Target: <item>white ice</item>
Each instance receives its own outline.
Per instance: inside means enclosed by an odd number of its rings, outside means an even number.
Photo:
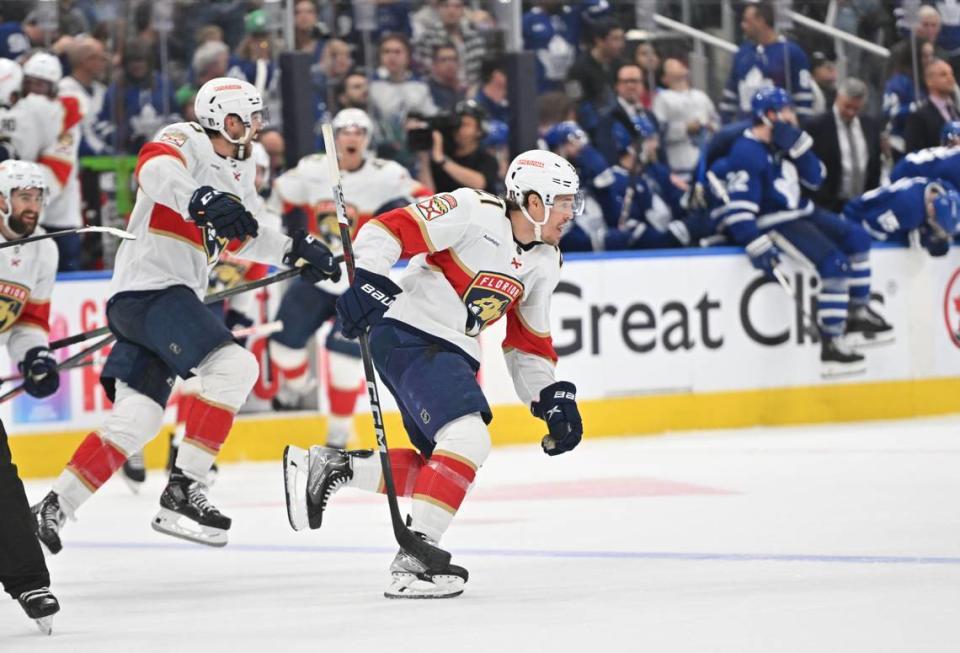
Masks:
[[[225,466],[211,497],[235,521],[227,548],[213,549],[174,540],[149,529],[163,477],[153,470],[141,495],[134,496],[115,478],[64,528],[64,551],[47,559],[62,606],[51,637],[44,639],[11,600],[0,602],[0,652],[17,651],[335,651],[349,653],[399,651],[565,651],[910,653],[960,650],[960,417],[909,421],[716,432],[587,441],[573,454],[548,459],[535,446],[495,449],[443,543],[471,574],[464,596],[446,601],[389,601],[382,597],[394,548],[384,497],[345,491],[334,497],[321,530],[295,534],[286,523],[280,463]],[[27,491],[34,502],[49,488],[49,481],[30,481]]]

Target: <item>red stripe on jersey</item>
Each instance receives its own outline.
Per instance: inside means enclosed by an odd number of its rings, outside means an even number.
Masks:
[[[475,477],[476,473],[475,469],[466,462],[446,455],[442,452],[435,452],[426,466],[420,473],[413,492],[413,498],[427,501],[453,513],[460,507],[468,489]]]
[[[253,263],[247,270],[243,278],[248,281],[255,281],[266,277],[269,270],[269,266],[262,263]]]
[[[401,245],[402,251],[401,257],[408,258],[420,253],[428,253],[433,251],[427,240],[424,226],[404,208],[397,208],[380,215],[374,219],[397,238]]]
[[[421,185],[412,192],[412,196],[416,198],[429,197],[434,194],[428,187]]]
[[[552,344],[552,339],[549,335],[543,336],[533,332],[523,321],[515,303],[507,312],[507,329],[506,336],[502,344],[503,350],[516,349],[526,353],[543,357],[555,363],[559,360]]]
[[[102,440],[97,432],[90,432],[76,450],[66,468],[73,471],[89,490],[95,491],[106,482],[128,457],[110,442]]]
[[[134,176],[137,177],[143,165],[148,161],[159,156],[172,156],[176,158],[186,167],[187,163],[182,153],[172,145],[166,143],[152,142],[147,142],[141,149],[138,155],[136,166],[134,172]]]
[[[408,497],[412,496],[419,477],[426,461],[420,453],[411,449],[390,449],[389,454],[396,492],[398,496]],[[381,479],[378,492],[386,494],[385,482]]]
[[[62,187],[66,185],[73,169],[73,164],[62,159],[45,155],[43,155],[38,158],[37,162],[48,167],[52,172]]]
[[[17,322],[36,326],[42,328],[44,331],[49,332],[49,320],[51,305],[49,301],[39,302],[30,301],[26,305]]]
[[[81,112],[78,98],[70,96],[64,96],[58,98],[64,109],[64,116],[62,128],[62,133],[76,125],[82,120],[83,116]]]
[[[473,281],[474,275],[461,264],[455,254],[448,249],[428,255],[426,258],[427,263],[440,269],[440,270],[461,298]]]
[[[193,223],[185,220],[178,212],[162,204],[155,204],[151,212],[149,222],[149,230],[158,233],[182,240],[199,248],[204,249],[203,231]]]
[[[234,421],[234,413],[224,407],[212,404],[201,396],[197,396],[187,417],[184,442],[189,442],[213,455],[217,453],[227,437]]]
[[[233,239],[228,242],[225,250],[233,255],[247,245],[250,239],[251,238],[247,237],[242,240],[237,239]]]

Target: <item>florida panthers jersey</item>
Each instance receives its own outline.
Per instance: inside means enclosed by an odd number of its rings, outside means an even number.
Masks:
[[[255,169],[252,159],[242,161],[218,155],[205,131],[197,123],[176,123],[161,130],[155,139],[141,148],[135,170],[139,188],[128,228],[137,240],[124,240],[118,250],[110,292],[157,290],[177,285],[188,286],[201,298],[206,293],[210,271],[225,249],[243,258],[277,265],[281,264],[283,254],[290,248],[290,238],[261,224],[257,237],[231,241],[218,237],[214,230],[194,224],[189,218],[188,205],[193,192],[202,185],[236,195],[259,221],[261,210],[254,184]]]
[[[342,251],[339,234],[339,228],[333,196],[328,164],[325,154],[313,154],[303,157],[296,167],[277,178],[270,201],[273,208],[284,215],[293,208],[301,208],[307,216],[307,229],[324,240],[334,253]],[[415,197],[429,195],[422,185],[413,179],[405,168],[396,162],[372,157],[365,159],[359,169],[342,172],[341,182],[348,216],[354,230],[376,213],[407,204]],[[322,281],[316,285],[326,291],[339,295],[349,287],[345,267],[340,282]]]
[[[918,177],[926,177],[932,179],[942,179],[960,188],[960,147],[932,147],[908,154],[899,161],[893,168],[890,176],[892,182],[900,179]]]
[[[476,336],[485,328],[506,315],[507,335],[503,345],[518,394],[526,404],[537,398],[540,390],[553,382],[553,366],[557,359],[550,335],[549,311],[551,296],[559,280],[561,257],[558,248],[544,244],[522,247],[514,241],[512,228],[503,200],[484,192],[463,187],[450,193],[443,193],[376,217],[359,230],[355,246],[357,266],[384,275],[403,254],[413,256],[399,282],[402,291],[385,316],[448,341],[479,362],[481,356]]]
[[[733,145],[728,155],[716,161],[709,169],[724,187],[725,195],[710,214],[717,226],[717,230],[725,232],[738,244],[744,245],[757,237],[759,233],[783,223],[810,215],[815,209],[813,203],[802,195],[801,185],[811,189],[817,188],[823,180],[823,166],[810,149],[794,160],[775,150],[755,137],[749,128]]]
[[[741,46],[735,57],[719,108],[726,122],[750,115],[752,97],[760,88],[771,85],[786,89],[790,92],[795,103],[797,114],[804,117],[812,115],[813,91],[808,59],[804,51],[796,44],[781,37],[775,43],[765,46],[747,42]]]
[[[10,358],[19,362],[30,348],[48,345],[50,304],[58,263],[58,249],[51,239],[0,250],[0,345],[7,344]],[[0,242],[7,242],[1,235]]]
[[[926,218],[925,190],[932,180],[921,177],[901,179],[888,185],[872,190],[846,204],[843,211],[845,217],[860,224],[877,240],[907,244],[909,233],[920,226]],[[947,182],[942,183],[953,191],[953,186]]]

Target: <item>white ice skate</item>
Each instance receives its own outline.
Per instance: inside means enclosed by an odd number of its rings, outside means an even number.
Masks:
[[[444,570],[430,571],[424,563],[402,548],[394,558],[390,568],[392,579],[390,586],[384,591],[384,597],[392,599],[436,599],[453,598],[463,593],[468,577],[467,570],[459,566],[450,564]]]

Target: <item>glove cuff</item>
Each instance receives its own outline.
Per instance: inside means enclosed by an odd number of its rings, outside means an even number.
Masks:
[[[745,247],[748,256],[753,257],[760,255],[770,250],[774,247],[774,243],[767,234],[762,234],[748,243]]]
[[[544,417],[541,408],[542,405],[554,404],[560,401],[575,401],[577,389],[574,383],[566,381],[559,381],[542,388],[539,394],[539,400],[531,402],[531,411],[534,416],[543,419]]]
[[[395,297],[403,292],[401,288],[392,280],[388,276],[379,274],[359,267],[355,269],[355,275],[354,284],[363,283],[369,283],[375,286],[379,290],[393,297]]]
[[[812,148],[814,142],[811,136],[804,131],[791,148],[788,153],[791,158],[795,160],[799,158]]]

